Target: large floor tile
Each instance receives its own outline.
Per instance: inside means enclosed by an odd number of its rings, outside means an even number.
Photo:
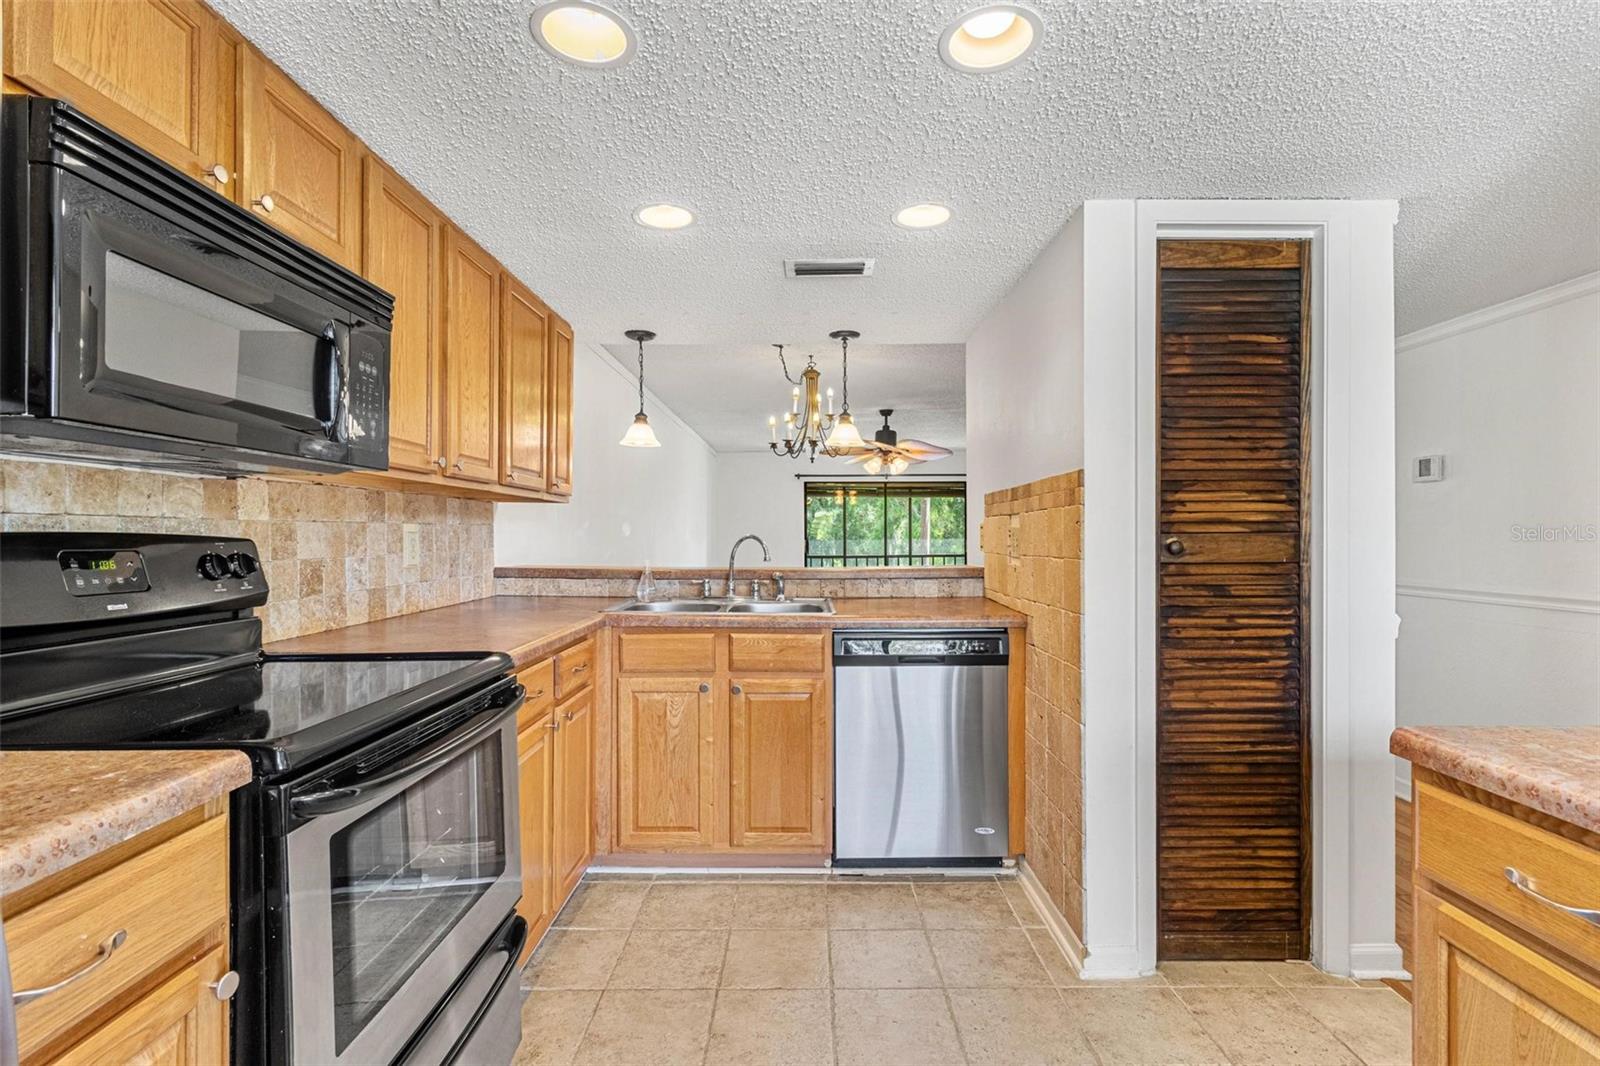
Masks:
[[[706,1058],[708,1064],[824,1064],[834,1062],[830,993],[826,990],[722,990],[717,997]]]
[[[635,924],[640,929],[725,929],[731,926],[737,887],[735,882],[664,882],[658,880],[652,884],[639,910]]]
[[[1081,1029],[1065,1014],[1059,993],[1053,989],[1031,988],[1005,988],[1001,989],[950,989],[948,997],[967,1058],[971,1063],[1027,1063],[1096,1066],[1098,1061]]]
[[[913,886],[925,927],[931,929],[1015,928],[1020,925],[1000,885],[993,881],[965,883],[917,884]]]
[[[736,928],[802,928],[823,929],[827,927],[827,886],[822,883],[809,884],[756,882],[742,882],[737,889],[733,923]]]
[[[1315,987],[1334,987],[1353,988],[1358,986],[1353,979],[1325,972],[1304,961],[1281,961],[1260,963],[1274,981],[1282,987],[1292,988]]]
[[[718,983],[729,933],[721,930],[636,930],[630,934],[613,970],[608,987],[627,989],[692,989],[715,988]]]
[[[829,949],[827,931],[818,929],[737,929],[731,932],[721,978],[721,987],[743,989],[790,989],[827,988],[829,984]]]
[[[950,987],[1050,987],[1053,983],[1034,950],[1025,930],[1015,927],[1008,929],[984,930],[931,930],[927,932],[944,985]]]
[[[1017,878],[1003,878],[998,882],[1020,924],[1027,927],[1040,927],[1044,925],[1044,921]]]
[[[522,1006],[522,1040],[512,1066],[540,1066],[571,1063],[601,995],[597,990],[537,990],[529,993]]]
[[[911,885],[907,883],[873,884],[836,883],[828,888],[829,927],[835,929],[917,929],[922,927],[921,914]]]
[[[603,994],[574,1060],[579,1063],[675,1066],[700,1063],[705,1052],[715,995],[711,990],[610,990]]]
[[[599,929],[627,929],[632,927],[650,886],[647,882],[627,881],[585,881],[579,885],[556,918],[554,926]]]
[[[1146,1066],[1153,1063],[1193,1065],[1227,1063],[1222,1049],[1210,1038],[1173,991],[1159,988],[1085,988],[1062,990],[1065,1017],[1084,1033],[1105,1066]]]
[[[1177,992],[1202,1026],[1236,1066],[1358,1066],[1359,1060],[1344,1044],[1297,1002],[1293,993],[1285,989],[1186,987]]]
[[[525,983],[533,989],[586,989],[597,990],[605,988],[628,937],[627,932],[553,929],[547,933],[525,970]]]
[[[964,1062],[964,1058],[954,1022],[941,989],[841,989],[834,991],[834,1029],[838,1062],[843,1066],[931,1066]]]
[[[840,930],[829,932],[832,979],[835,988],[938,988],[941,982],[926,935],[922,930]]]
[[[1292,990],[1295,1000],[1354,1052],[1367,1066],[1411,1066],[1411,1007],[1398,993],[1386,988],[1375,989],[1304,988]]]
[[[1270,988],[1281,987],[1272,977],[1271,964],[1253,961],[1173,961],[1160,963],[1158,970],[1173,987],[1249,987]]]

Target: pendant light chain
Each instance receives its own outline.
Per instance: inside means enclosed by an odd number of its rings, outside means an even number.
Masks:
[[[639,403],[639,413],[644,414],[644,351],[643,347],[644,341],[642,337],[638,339],[638,381]]]
[[[841,338],[843,360],[842,369],[842,404],[841,415],[849,415],[848,392],[848,337]]]

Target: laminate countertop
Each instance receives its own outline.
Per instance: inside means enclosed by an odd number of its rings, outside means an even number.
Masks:
[[[605,610],[623,601],[613,598],[499,596],[273,642],[264,649],[275,654],[381,654],[463,651],[500,651],[509,654],[521,669],[603,627],[797,629],[1005,628],[1026,626],[1027,616],[982,598],[837,598],[835,615],[803,615],[605,614]]]
[[[251,780],[251,763],[242,752],[214,750],[93,751],[28,751],[0,751],[0,893],[17,891],[233,790]]]
[[[1525,727],[1406,727],[1392,733],[1390,752],[1422,767],[1594,832],[1600,832],[1600,727],[1541,728]]]

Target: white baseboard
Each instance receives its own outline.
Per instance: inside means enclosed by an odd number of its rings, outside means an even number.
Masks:
[[[1404,969],[1401,949],[1397,943],[1359,943],[1350,945],[1351,977],[1368,980],[1386,978],[1407,980],[1411,979],[1410,973]]]
[[[1085,948],[1064,917],[1048,897],[1037,875],[1024,857],[1017,861],[1017,880],[1026,895],[1044,921],[1046,930],[1065,956],[1073,969],[1081,974],[1085,971]]]
[[[1410,801],[1412,797],[1411,780],[1411,765],[1407,760],[1395,759],[1395,794],[1397,798]]]
[[[1140,966],[1137,946],[1119,946],[1112,948],[1096,948],[1089,952],[1085,963],[1079,975],[1086,980],[1126,980],[1145,976],[1146,972]]]

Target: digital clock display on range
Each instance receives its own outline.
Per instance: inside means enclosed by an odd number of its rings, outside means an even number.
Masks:
[[[58,559],[64,583],[68,592],[76,596],[123,594],[147,591],[150,586],[142,555],[136,551],[70,551],[60,553]]]

